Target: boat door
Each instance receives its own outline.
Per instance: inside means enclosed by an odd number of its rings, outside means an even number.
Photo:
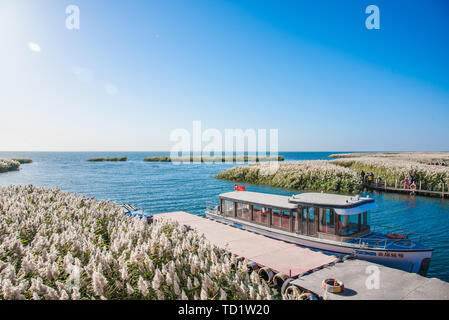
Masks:
[[[301,221],[302,227],[300,231],[301,234],[312,236],[316,236],[315,223],[315,219],[314,208],[310,207],[302,207],[301,212],[302,210],[302,217]]]

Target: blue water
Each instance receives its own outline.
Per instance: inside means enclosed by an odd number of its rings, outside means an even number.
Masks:
[[[233,190],[234,183],[215,179],[214,175],[234,165],[225,163],[181,164],[143,162],[142,159],[149,156],[166,156],[167,152],[86,152],[82,153],[62,152],[53,153],[39,152],[0,152],[0,158],[31,158],[35,162],[21,165],[20,171],[10,172],[0,174],[0,186],[14,184],[33,184],[38,186],[59,187],[63,190],[101,199],[111,200],[120,203],[130,203],[154,213],[174,211],[185,211],[197,214],[202,214],[208,202],[216,202],[218,194]],[[379,207],[370,214],[370,222],[372,226],[388,225],[397,228],[401,228],[408,233],[422,233],[426,238],[423,243],[435,249],[428,275],[449,281],[449,232],[449,201],[438,198],[431,198],[385,193],[371,193]],[[287,160],[302,160],[325,159],[333,152],[289,152],[280,154]],[[248,190],[252,191],[291,195],[295,191],[262,186],[246,185]],[[97,157],[120,157],[127,156],[128,162],[86,162],[87,159]]]

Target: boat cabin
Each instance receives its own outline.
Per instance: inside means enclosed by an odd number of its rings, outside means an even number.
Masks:
[[[219,195],[220,202],[219,211],[223,217],[247,223],[258,225],[287,232],[324,239],[340,241],[345,241],[370,233],[367,211],[376,207],[374,199],[322,193],[304,193],[292,196],[286,196],[244,191],[235,191]]]

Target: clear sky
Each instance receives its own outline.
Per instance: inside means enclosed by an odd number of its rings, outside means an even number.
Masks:
[[[0,0],[0,151],[138,151],[169,150],[174,143],[169,141],[169,133],[178,127],[192,130],[192,121],[201,119],[203,128],[278,129],[280,151],[341,150],[434,150],[449,151],[449,2],[444,0],[401,1],[397,0],[341,1],[183,0],[126,1],[86,0]],[[372,3],[380,8],[380,30],[367,30],[365,8]],[[68,30],[65,25],[67,5],[80,6],[80,30]]]

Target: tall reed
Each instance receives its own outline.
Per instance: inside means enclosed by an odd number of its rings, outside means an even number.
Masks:
[[[77,195],[64,192],[58,189],[50,189],[29,185],[0,187],[0,299],[208,299],[270,299],[276,296],[272,288],[254,273],[249,275],[246,270],[246,261],[242,261],[213,245],[197,233],[173,222],[157,221],[149,225],[142,219],[125,216],[118,205],[105,201],[96,202]]]

